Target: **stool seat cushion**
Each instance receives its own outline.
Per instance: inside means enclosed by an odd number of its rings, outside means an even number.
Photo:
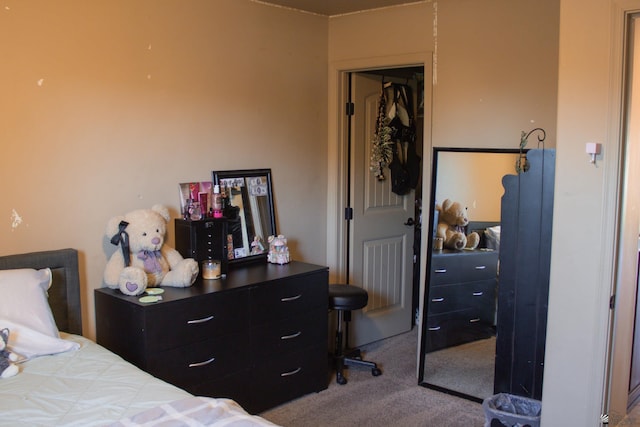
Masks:
[[[337,310],[356,310],[365,307],[368,302],[368,294],[366,290],[355,286],[335,284],[331,284],[329,287],[329,308]]]

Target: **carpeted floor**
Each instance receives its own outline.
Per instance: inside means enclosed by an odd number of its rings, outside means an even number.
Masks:
[[[429,353],[425,356],[425,371],[424,378],[425,382],[439,386],[482,399],[489,397],[493,395],[495,356],[496,339],[492,337]]]
[[[373,377],[370,370],[351,368],[347,371],[348,384],[341,386],[335,383],[335,374],[331,372],[329,388],[321,392],[308,395],[260,414],[265,418],[284,427],[363,426],[371,427],[394,426],[482,427],[485,420],[481,405],[477,403],[442,393],[422,387],[417,384],[416,369],[417,359],[416,353],[418,332],[415,328],[410,332],[362,347],[364,359],[376,361],[384,373],[378,377]]]

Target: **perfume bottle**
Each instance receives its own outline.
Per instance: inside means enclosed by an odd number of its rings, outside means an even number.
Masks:
[[[223,216],[222,211],[222,199],[220,191],[220,186],[218,185],[214,185],[214,188],[212,196],[212,203],[213,213],[214,218],[220,218]]]

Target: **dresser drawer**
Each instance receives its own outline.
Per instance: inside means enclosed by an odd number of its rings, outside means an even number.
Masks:
[[[427,347],[428,351],[432,351],[481,339],[493,336],[493,328],[481,319],[479,313],[472,309],[440,315],[429,316],[427,320]]]
[[[465,282],[495,278],[497,274],[497,264],[498,256],[497,252],[463,251],[444,255],[432,255],[430,285],[435,286],[446,284]]]
[[[247,329],[249,323],[248,314],[249,294],[247,290],[243,291],[203,295],[196,299],[188,299],[150,307],[147,314],[145,335],[150,351],[157,351],[199,342],[219,335],[243,331]]]
[[[318,392],[327,388],[329,379],[327,360],[327,350],[326,345],[322,345],[286,354],[281,357],[275,357],[259,361],[256,367],[254,380],[251,385],[254,389],[256,398],[249,407],[258,412],[311,392]]]
[[[281,320],[254,328],[251,332],[251,340],[254,351],[258,357],[265,357],[299,350],[311,346],[327,342],[327,311],[324,308],[316,309],[309,313]]]
[[[464,264],[464,268],[461,271],[461,281],[465,282],[489,279],[497,277],[497,253],[493,252],[480,252],[468,257]]]
[[[315,274],[293,278],[289,278],[273,283],[255,288],[251,290],[251,318],[254,325],[287,318],[300,314],[308,313],[313,308],[327,308],[328,300],[327,274]]]
[[[186,387],[190,384],[198,383],[204,380],[215,379],[249,367],[250,363],[250,348],[248,336],[222,335],[212,339],[156,353],[149,356],[146,371],[162,379],[180,387]]]
[[[253,378],[253,372],[250,368],[212,380],[208,379],[196,384],[190,385],[184,389],[197,396],[208,396],[218,398],[229,398],[234,400],[240,404],[247,412],[256,413],[250,405],[253,392],[253,388],[247,385],[252,384]]]
[[[493,312],[495,309],[495,293],[496,279],[490,279],[482,281],[468,283],[463,283],[435,286],[429,289],[429,299],[428,314],[432,315],[473,308],[479,311],[484,311]]]

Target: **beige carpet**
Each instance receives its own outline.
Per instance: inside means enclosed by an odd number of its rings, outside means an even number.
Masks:
[[[371,427],[394,426],[482,427],[485,420],[481,405],[468,400],[459,398],[422,387],[417,384],[416,370],[417,358],[417,327],[410,332],[362,347],[364,358],[378,363],[384,374],[374,378],[369,370],[351,367],[347,372],[348,384],[341,386],[335,383],[335,374],[330,372],[330,381],[328,389],[321,392],[308,395],[260,414],[265,418],[284,427],[363,426]]]

